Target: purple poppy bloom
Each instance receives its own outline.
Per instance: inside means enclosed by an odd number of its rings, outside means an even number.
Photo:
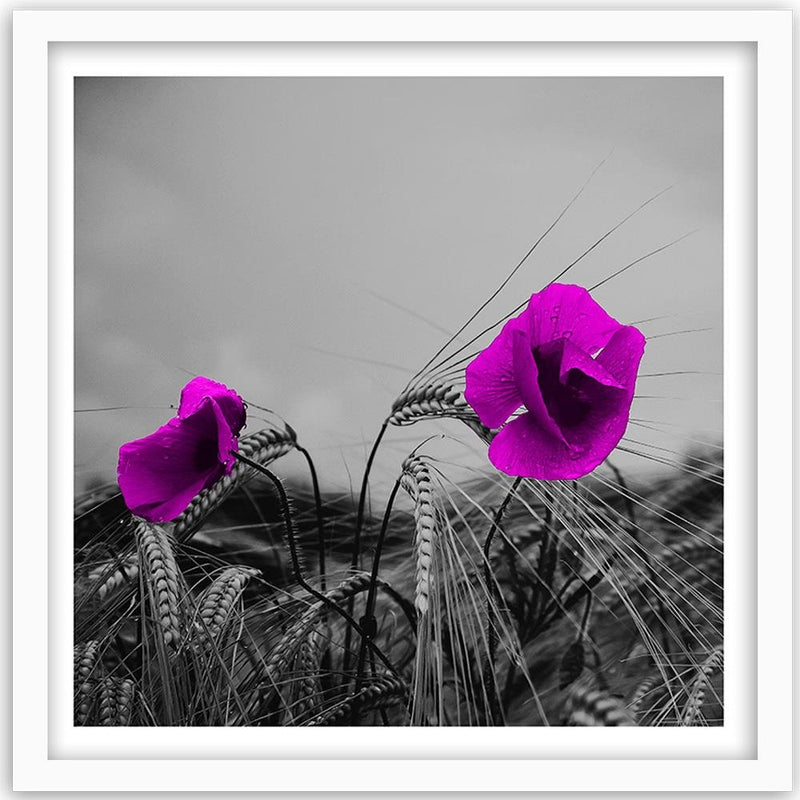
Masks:
[[[238,443],[238,435],[245,422],[244,403],[237,393],[220,383],[198,376],[183,387],[177,416],[148,436],[122,445],[119,452],[118,482],[127,507],[135,514],[151,522],[168,521],[180,515],[195,495],[233,470]]]
[[[502,425],[489,447],[489,460],[505,474],[546,480],[575,479],[584,476],[601,463],[617,445],[627,426],[637,373],[646,339],[636,327],[622,325],[607,314],[581,286],[552,284],[532,296],[525,311],[507,322],[495,340],[467,366],[465,397],[484,425],[494,429]],[[525,413],[509,418],[524,405]]]

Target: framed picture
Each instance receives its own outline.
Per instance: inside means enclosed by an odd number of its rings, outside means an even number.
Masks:
[[[791,11],[297,10],[252,11],[20,11],[14,13],[14,398],[17,415],[47,423],[14,431],[14,783],[17,790],[372,791],[785,790],[791,788],[791,558],[789,484],[791,223]],[[31,564],[46,565],[46,586],[30,591]],[[47,452],[47,490],[18,476],[40,473]]]

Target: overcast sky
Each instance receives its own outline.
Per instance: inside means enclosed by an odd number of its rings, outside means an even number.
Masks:
[[[594,297],[620,322],[640,322],[646,336],[697,328],[712,329],[650,339],[640,372],[693,374],[639,378],[634,416],[669,428],[670,436],[630,427],[629,438],[682,451],[685,435],[711,435],[722,430],[722,85],[719,79],[353,78],[79,78],[75,86],[76,478],[79,489],[91,478],[113,479],[119,444],[147,434],[167,420],[190,373],[208,375],[238,390],[246,400],[275,409],[291,422],[316,458],[325,487],[346,489],[363,467],[365,449],[406,381],[486,298],[557,215],[602,159],[612,154],[568,213],[481,320],[494,322],[540,288],[620,220],[661,189],[672,187],[600,245],[569,273],[569,280],[589,287],[634,259],[693,230],[693,235],[599,288]],[[378,475],[395,475],[404,453],[434,429],[421,426],[396,431],[378,465]],[[290,473],[301,464],[287,459],[284,470]]]

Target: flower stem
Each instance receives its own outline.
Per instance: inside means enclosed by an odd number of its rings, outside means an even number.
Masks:
[[[387,418],[382,425],[370,451],[363,476],[359,499],[353,543],[353,551],[351,561],[351,568],[354,572],[359,568],[361,553],[361,539],[369,477],[374,459],[382,439],[386,432],[389,422]],[[345,682],[349,681],[348,675],[350,668],[352,631],[349,627],[345,634],[345,643],[343,661],[343,673]],[[348,612],[352,617],[355,599],[351,597],[348,603]]]
[[[365,612],[361,622],[365,632],[361,639],[358,658],[354,693],[357,698],[363,682],[367,648],[376,631],[376,623],[374,612],[377,589],[377,581],[381,556],[392,508],[401,483],[399,477],[395,483],[388,500],[372,563],[370,583],[367,596]],[[358,701],[354,701],[352,725],[357,725],[359,721]]]
[[[383,423],[370,451],[363,476],[360,492],[353,546],[353,553],[350,567],[354,570],[359,567],[361,551],[361,539],[368,486],[369,477],[374,459],[380,444],[388,426],[388,418]]]
[[[294,577],[297,583],[310,594],[343,618],[348,624],[348,630],[353,627],[362,638],[366,637],[365,632],[359,623],[355,621],[351,615],[326,596],[310,585],[303,577],[297,550],[296,535],[290,509],[288,496],[280,479],[269,470],[256,462],[239,453],[234,453],[235,457],[241,461],[270,479],[278,492],[287,535]],[[385,655],[370,639],[367,644],[375,654],[393,675],[397,676],[397,672]]]
[[[303,455],[306,460],[309,469],[314,497],[317,525],[318,542],[317,543],[320,580],[320,586],[323,593],[326,591],[326,547],[321,497],[316,469],[310,454],[305,448],[296,443],[295,449]]]
[[[507,507],[522,481],[522,477],[516,477],[495,515],[483,546],[484,562],[484,575],[487,592],[487,652],[484,662],[483,674],[485,689],[488,696],[490,714],[493,725],[502,725],[503,721],[495,684],[494,665],[497,642],[497,634],[494,622],[494,615],[495,602],[499,599],[490,564],[490,550],[496,532]]]

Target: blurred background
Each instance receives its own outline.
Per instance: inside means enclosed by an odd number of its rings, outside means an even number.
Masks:
[[[486,299],[607,156],[581,196],[512,281],[469,330],[477,332],[523,302],[650,197],[668,188],[585,257],[563,280],[590,287],[636,259],[692,231],[692,235],[598,287],[594,297],[619,321],[639,323],[648,340],[628,435],[630,450],[616,459],[631,473],[658,467],[658,459],[675,460],[692,442],[722,439],[722,81],[708,78],[81,78],[75,81],[75,491],[114,479],[119,444],[151,432],[173,415],[182,385],[194,374],[204,374],[235,388],[248,402],[273,408],[291,423],[317,462],[323,489],[346,491],[359,481],[367,451],[395,397],[409,379]],[[393,479],[404,456],[438,425],[393,430],[375,466],[377,478]],[[291,455],[278,463],[283,475],[302,475],[303,462]],[[445,428],[479,450],[466,428]],[[261,428],[253,407],[248,430]]]

